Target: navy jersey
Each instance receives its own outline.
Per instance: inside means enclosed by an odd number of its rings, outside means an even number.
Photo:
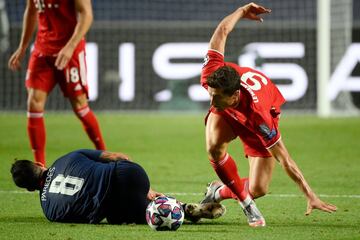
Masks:
[[[40,191],[40,200],[43,211],[45,215],[50,221],[67,222],[96,223],[100,222],[103,218],[104,205],[104,201],[109,193],[112,179],[116,164],[115,162],[102,162],[100,158],[102,151],[94,150],[78,150],[61,157],[55,161],[45,174],[44,184]]]

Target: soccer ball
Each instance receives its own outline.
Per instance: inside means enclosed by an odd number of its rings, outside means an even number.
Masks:
[[[153,229],[159,231],[163,231],[170,230],[174,231],[178,229],[182,224],[184,220],[184,211],[181,205],[181,203],[174,198],[169,196],[159,196],[149,203],[146,210],[146,220],[149,226]]]

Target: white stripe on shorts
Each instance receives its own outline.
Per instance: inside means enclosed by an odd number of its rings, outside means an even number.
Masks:
[[[83,86],[86,86],[87,84],[86,66],[85,59],[85,51],[81,51],[78,56],[79,58],[79,65],[81,66],[79,66],[81,81]]]

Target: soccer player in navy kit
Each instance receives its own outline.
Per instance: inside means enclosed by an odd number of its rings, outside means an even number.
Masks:
[[[100,223],[105,217],[110,224],[134,223],[146,223],[145,216],[146,207],[151,200],[163,194],[153,191],[150,187],[149,179],[144,169],[139,165],[129,160],[128,156],[122,153],[114,153],[98,150],[87,150],[83,149],[71,152],[59,158],[47,169],[29,160],[17,160],[12,166],[11,171],[14,182],[19,187],[25,188],[30,191],[39,190],[41,206],[45,215],[48,220],[58,222],[87,223]],[[223,206],[217,203],[215,204],[184,204],[185,215],[189,220],[198,221],[201,217],[208,218],[217,218],[224,214],[225,210]]]

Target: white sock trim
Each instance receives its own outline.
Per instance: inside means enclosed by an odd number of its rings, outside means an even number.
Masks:
[[[43,112],[27,112],[27,117],[30,118],[42,118],[44,114]]]
[[[227,153],[226,154],[223,158],[224,159],[222,159],[216,164],[219,165],[224,165],[227,160],[228,160],[230,155]]]
[[[76,114],[80,117],[84,117],[86,115],[90,112],[90,110],[89,106],[88,106],[84,108],[79,110],[76,110]]]

